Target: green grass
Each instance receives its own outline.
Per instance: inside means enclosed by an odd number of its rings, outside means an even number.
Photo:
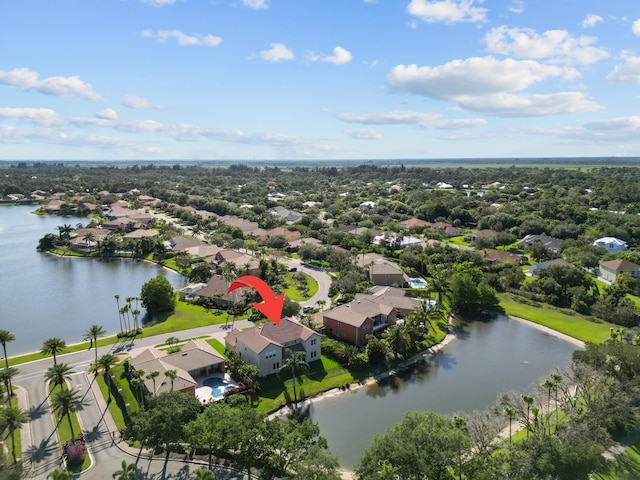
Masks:
[[[614,460],[607,463],[607,465],[597,473],[593,474],[591,478],[595,480],[630,480],[640,478],[640,441],[628,448]]]
[[[54,417],[57,424],[57,430],[59,439],[61,444],[72,439],[73,436],[69,424],[69,419],[70,417],[73,428],[73,433],[76,437],[82,433],[82,429],[76,412],[70,412],[69,417],[65,416],[61,418],[57,413]],[[69,466],[66,468],[73,473],[78,473],[85,470],[91,466],[91,458],[87,451],[84,461],[81,465]],[[49,384],[49,392],[51,397],[62,387],[63,390],[69,390],[65,382],[62,386]]]
[[[298,399],[318,394],[336,387],[342,387],[363,379],[341,367],[336,361],[322,355],[320,360],[309,363],[310,369],[308,373],[299,377],[296,383],[296,390]],[[288,400],[293,400],[293,384],[291,379],[281,378],[276,375],[271,375],[259,381],[261,386],[260,397],[257,410],[263,413],[269,413],[286,404]]]
[[[123,365],[115,365],[110,371],[112,379],[111,394],[112,401],[108,403],[108,409],[118,429],[124,428],[130,420],[130,415],[138,411],[139,407],[138,402],[130,387],[129,383],[124,376],[124,369]],[[101,374],[96,377],[103,398],[107,401],[109,397],[109,390],[104,375]]]
[[[4,447],[6,444],[6,452],[4,448],[0,448],[0,458],[5,458],[11,463],[13,462],[12,453],[12,444],[10,432],[7,430],[3,432],[1,437],[0,435],[0,440],[4,441]],[[22,457],[22,448],[20,434],[20,430],[16,430],[14,433],[15,448],[16,456],[18,460]],[[11,397],[11,405],[15,407],[19,407],[17,397]],[[29,428],[26,423],[22,428]],[[4,402],[4,398],[1,398],[1,401]]]
[[[617,326],[604,322],[596,323],[579,314],[569,310],[564,310],[542,303],[511,294],[499,294],[500,304],[506,314],[522,318],[547,327],[585,342],[601,343],[609,338],[610,329]]]
[[[223,344],[218,340],[214,338],[207,340],[207,343],[213,347],[219,354],[223,356],[223,358],[227,359],[226,353],[226,348],[224,344]]]
[[[295,273],[287,273],[285,277],[289,287],[283,291],[287,297],[292,300],[299,301],[297,302],[306,300],[316,294],[318,290],[318,284],[316,280],[311,276],[307,274],[303,273],[306,279],[306,286],[308,291],[308,295],[303,295],[296,286],[298,282],[294,281],[294,275],[298,275],[303,272],[299,272]]]

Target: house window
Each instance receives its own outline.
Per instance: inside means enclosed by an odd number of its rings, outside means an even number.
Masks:
[[[276,370],[280,368],[279,362],[275,362],[274,364],[273,362],[273,370]]]
[[[362,327],[362,330],[365,331],[369,330],[370,326],[370,324],[369,323],[365,323]]]
[[[338,326],[338,327],[342,326],[342,322],[340,321],[337,322]]]
[[[316,351],[312,351],[310,354],[310,358],[315,358],[317,357],[317,353]]]
[[[317,340],[318,339],[315,338],[311,339],[310,344],[312,346],[316,345],[317,344]]]
[[[276,352],[274,351],[270,351],[265,354],[265,359],[271,358],[276,356]]]

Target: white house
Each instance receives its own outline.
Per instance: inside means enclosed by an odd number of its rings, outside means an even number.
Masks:
[[[617,253],[625,251],[628,247],[627,243],[617,238],[613,237],[603,237],[598,239],[593,242],[593,246],[597,246],[601,247],[605,249],[611,253]]]

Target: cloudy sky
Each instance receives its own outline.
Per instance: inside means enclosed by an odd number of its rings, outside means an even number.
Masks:
[[[210,159],[215,160],[466,158],[495,157],[640,156],[640,2],[634,0],[159,0],[0,0],[0,160]]]

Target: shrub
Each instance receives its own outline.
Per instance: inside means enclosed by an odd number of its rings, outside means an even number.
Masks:
[[[67,461],[69,465],[79,465],[83,463],[85,458],[87,448],[84,443],[75,443],[67,446],[65,452],[67,456]]]

